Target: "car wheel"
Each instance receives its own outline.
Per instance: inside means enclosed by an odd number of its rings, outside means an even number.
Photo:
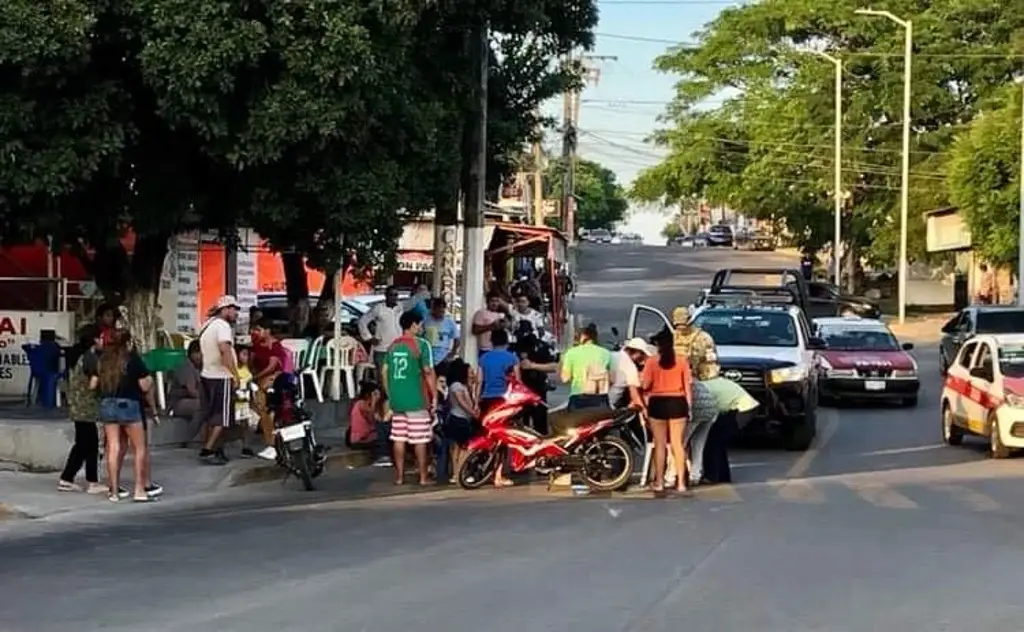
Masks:
[[[994,415],[990,412],[989,421],[989,450],[991,458],[996,459],[1004,459],[1010,457],[1010,449],[1003,445],[998,429],[998,422]]]
[[[958,446],[962,444],[964,435],[963,430],[955,425],[952,412],[948,402],[944,402],[942,409],[942,434],[943,442],[947,445],[954,446]]]

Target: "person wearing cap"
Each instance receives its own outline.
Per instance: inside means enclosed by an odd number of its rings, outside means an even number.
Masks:
[[[208,312],[209,319],[202,327],[199,338],[202,359],[200,400],[201,404],[201,417],[209,427],[206,441],[199,454],[201,462],[213,465],[223,465],[228,461],[220,445],[224,430],[232,426],[235,418],[234,403],[234,386],[240,383],[236,356],[234,348],[234,324],[237,320],[240,308],[234,296],[222,296]]]
[[[654,354],[654,348],[641,338],[635,337],[624,344],[622,349],[614,354],[612,364],[612,382],[609,392],[609,403],[614,408],[622,408],[630,406],[643,410],[646,408],[640,388],[641,384],[640,379],[639,368],[646,360]]]
[[[692,311],[686,307],[680,306],[673,309],[671,316],[675,353],[688,359],[695,379],[702,380],[713,379],[719,375],[720,370],[715,342],[709,334],[692,323]]]

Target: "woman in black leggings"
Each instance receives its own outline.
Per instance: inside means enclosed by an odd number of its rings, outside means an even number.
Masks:
[[[93,325],[88,325],[80,331],[78,341],[73,352],[77,359],[69,374],[68,400],[71,418],[74,423],[74,441],[58,483],[58,491],[83,491],[74,481],[84,464],[87,485],[84,491],[95,494],[105,493],[108,489],[98,481],[99,437],[97,425],[99,418],[99,400],[97,388],[97,375],[99,339],[100,331]]]

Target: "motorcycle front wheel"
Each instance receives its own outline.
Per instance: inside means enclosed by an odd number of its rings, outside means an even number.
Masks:
[[[303,486],[306,491],[313,491],[315,487],[313,482],[314,474],[313,456],[308,441],[305,441],[301,450],[293,451],[290,456],[297,475],[302,482]]]
[[[499,464],[497,451],[474,449],[468,452],[463,461],[458,473],[458,483],[463,489],[470,490],[478,489],[492,480]]]
[[[633,452],[629,445],[620,437],[608,435],[589,444],[584,449],[584,465],[582,474],[588,486],[592,489],[598,491],[615,491],[623,488],[628,484],[633,472]]]

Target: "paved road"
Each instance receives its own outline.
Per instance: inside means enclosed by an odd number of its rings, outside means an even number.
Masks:
[[[256,498],[232,497],[219,507],[152,515],[149,507],[130,507],[121,521],[0,542],[0,630],[39,632],[90,629],[125,631],[326,631],[485,630],[492,632],[539,630],[760,632],[913,630],[995,632],[1020,629],[1024,490],[1021,460],[987,461],[980,447],[940,448],[935,349],[920,349],[919,358],[926,379],[919,409],[824,409],[818,442],[805,454],[738,450],[735,486],[701,492],[695,499],[557,498],[533,487],[465,495],[458,490],[381,500],[339,500],[335,487],[313,495],[264,491]],[[625,310],[635,299],[664,308],[693,299],[687,296],[720,262],[753,255],[728,252],[685,253],[661,248],[613,247],[587,254],[580,310],[602,323],[623,325]]]

